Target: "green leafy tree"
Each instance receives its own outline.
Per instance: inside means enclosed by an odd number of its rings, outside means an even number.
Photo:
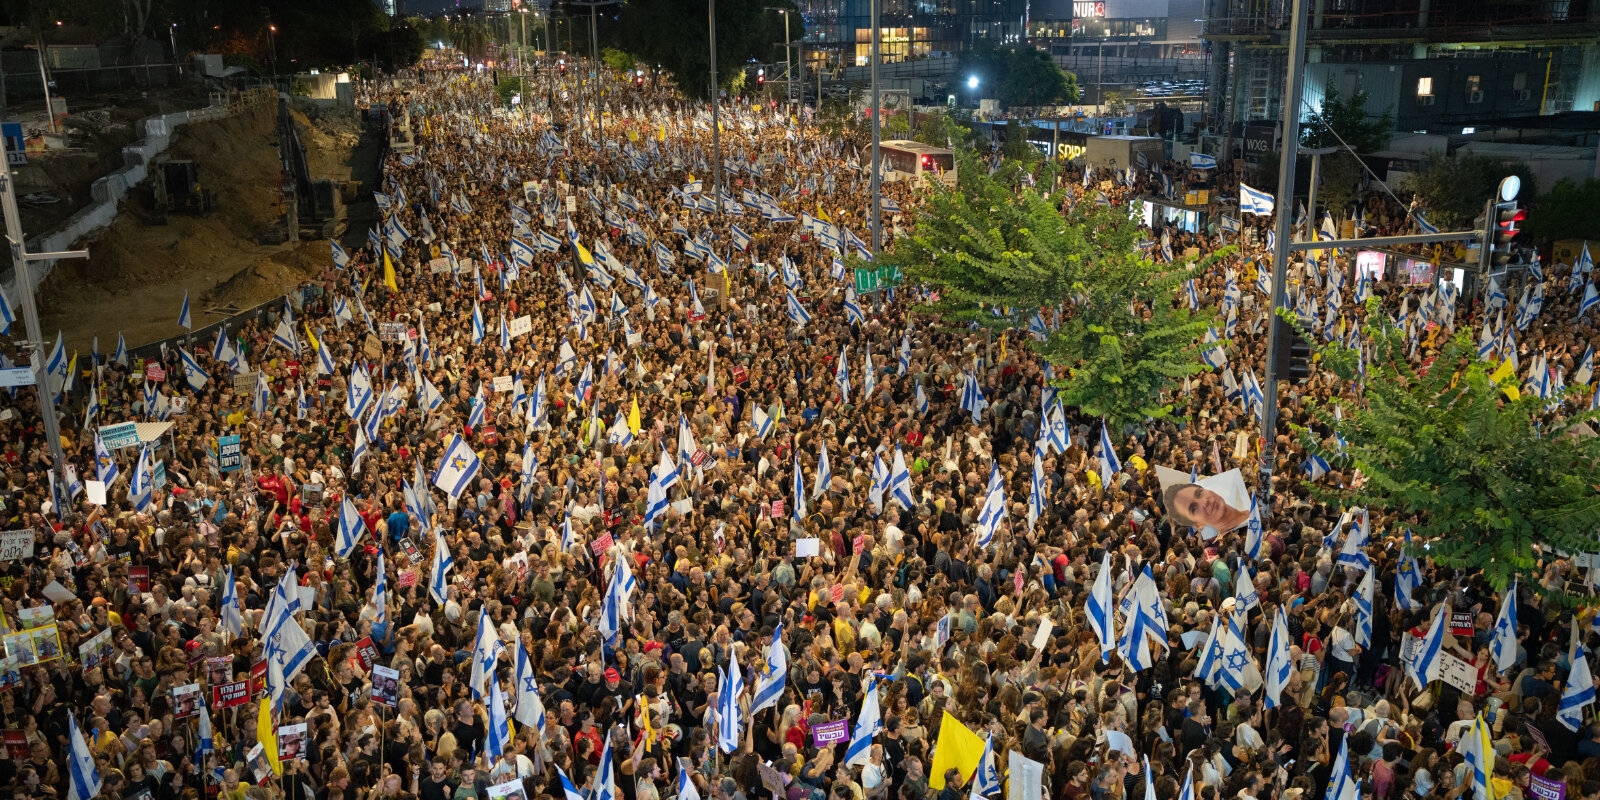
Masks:
[[[916,218],[916,232],[896,250],[911,279],[939,289],[942,299],[929,308],[951,324],[975,321],[996,331],[1023,328],[1036,311],[1051,321],[1060,307],[1061,324],[1041,342],[1028,338],[1028,345],[1055,365],[1063,402],[1107,420],[1114,428],[1166,416],[1173,407],[1163,399],[1183,377],[1203,371],[1197,344],[1215,318],[1175,304],[1178,287],[1198,269],[1154,264],[1135,244],[1143,233],[1123,211],[1084,201],[1063,210],[1064,194],[1042,192],[1022,181],[1023,166],[1007,162],[994,174],[969,150],[958,153],[958,180],[955,188],[934,187]],[[1199,270],[1228,255],[1226,249],[1206,260]],[[1037,185],[1050,186],[1053,178],[1048,169]],[[1010,315],[994,316],[995,308],[1011,309]]]
[[[1343,219],[1359,198],[1359,188],[1363,170],[1360,161],[1345,150],[1321,157],[1320,175],[1322,183],[1318,190],[1318,197],[1326,209],[1331,210],[1336,219]]]
[[[629,2],[618,7],[615,36],[618,46],[646,63],[658,64],[672,74],[683,93],[695,98],[710,97],[710,72],[708,13],[705,0],[650,0]],[[789,36],[796,40],[804,36],[804,23],[792,0],[716,0],[719,82],[725,90],[742,72],[741,65],[770,56],[773,43],[784,41],[784,16],[766,8],[788,7]]]
[[[621,72],[628,72],[634,68],[635,60],[633,56],[620,50],[608,47],[601,51],[601,61],[614,70]]]
[[[1359,401],[1341,400],[1314,409],[1314,428],[1299,430],[1307,449],[1337,463],[1359,470],[1365,479],[1358,486],[1336,489],[1312,483],[1312,490],[1321,497],[1384,512],[1406,520],[1416,542],[1439,565],[1482,572],[1496,589],[1504,589],[1515,577],[1528,587],[1538,586],[1552,549],[1570,553],[1595,551],[1600,520],[1600,438],[1578,433],[1578,424],[1595,420],[1595,411],[1558,419],[1547,413],[1546,402],[1528,393],[1513,400],[1507,390],[1517,378],[1497,384],[1492,374],[1498,365],[1479,359],[1468,333],[1450,339],[1428,369],[1414,370],[1405,356],[1411,346],[1401,331],[1368,329],[1374,348],[1366,366],[1365,391]],[[1354,352],[1337,345],[1324,348],[1324,363],[1345,380],[1356,379]],[[1341,454],[1331,446],[1330,432],[1337,432],[1344,442]],[[1562,594],[1558,586],[1545,588],[1548,594]]]
[[[971,146],[972,131],[953,116],[943,111],[935,111],[924,116],[917,125],[914,136],[916,141],[937,147],[956,148]]]
[[[910,134],[910,123],[909,116],[904,112],[886,116],[884,120],[881,135],[887,138],[898,139],[906,139]]]
[[[488,57],[491,39],[487,25],[482,18],[465,13],[460,16],[453,18],[450,26],[451,44],[473,61],[481,61]]]
[[[1395,121],[1393,115],[1387,112],[1380,116],[1372,116],[1365,107],[1371,95],[1363,90],[1358,90],[1348,98],[1344,98],[1330,79],[1326,89],[1321,107],[1307,115],[1301,129],[1301,143],[1308,147],[1338,147],[1341,139],[1358,153],[1371,153],[1382,149],[1387,143],[1393,131]]]
[[[995,46],[986,40],[980,40],[979,44],[963,54],[957,66],[957,76],[973,75],[978,76],[984,97],[994,97],[1002,107],[1033,107],[1077,102],[1080,94],[1076,76],[1065,72],[1051,60],[1048,54],[1033,47],[1018,45]]]
[[[1538,197],[1530,211],[1524,227],[1535,240],[1545,242],[1568,238],[1600,240],[1600,179],[1589,179],[1580,183],[1571,179],[1562,179],[1547,193]],[[1591,246],[1591,255],[1598,251]]]
[[[1466,154],[1446,158],[1436,152],[1433,158],[1422,171],[1411,176],[1402,187],[1417,194],[1426,204],[1426,215],[1429,222],[1443,230],[1467,227],[1482,213],[1486,202],[1494,197],[1501,181],[1508,175],[1516,174],[1522,181],[1521,200],[1528,203],[1537,196],[1536,180],[1527,165],[1520,161],[1510,165],[1489,156]]]

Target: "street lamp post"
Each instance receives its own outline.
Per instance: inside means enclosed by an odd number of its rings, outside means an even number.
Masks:
[[[592,61],[591,70],[591,93],[594,105],[594,111],[598,135],[603,137],[603,114],[600,99],[600,85],[601,69],[598,57],[597,32],[597,8],[606,5],[614,5],[624,0],[596,0],[592,2],[571,2],[573,6],[587,6],[591,12],[591,55]]]
[[[713,122],[712,130],[713,146],[713,173],[716,214],[720,218],[722,214],[722,167],[720,151],[719,87],[717,77],[716,38],[716,0],[708,0],[708,22],[710,49],[710,91],[712,100]]]
[[[872,106],[872,125],[871,192],[872,196],[871,247],[874,260],[878,257],[881,244],[881,190],[880,159],[881,103],[879,87],[879,66],[881,33],[879,16],[881,0],[871,0],[871,22],[872,30],[870,71]]]

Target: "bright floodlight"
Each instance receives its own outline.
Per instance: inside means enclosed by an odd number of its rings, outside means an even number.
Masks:
[[[976,89],[979,84],[979,78],[975,75],[970,75],[967,80],[967,85],[969,89]]]

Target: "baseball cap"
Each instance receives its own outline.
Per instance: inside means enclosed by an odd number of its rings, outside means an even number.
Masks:
[[[620,681],[620,673],[614,668],[608,668],[605,673],[605,678],[609,681],[615,682]]]

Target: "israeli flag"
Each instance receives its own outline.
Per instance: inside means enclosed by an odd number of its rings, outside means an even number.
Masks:
[[[974,424],[979,424],[981,420],[981,414],[989,405],[983,394],[976,377],[970,372],[964,371],[964,380],[960,402],[960,407],[971,415]]]
[[[848,324],[853,325],[864,325],[864,314],[853,287],[847,285],[843,306],[846,313]]]
[[[847,359],[848,345],[844,345],[841,350],[836,367],[834,382],[840,393],[842,403],[850,403],[850,383],[848,374]]]
[[[719,667],[719,674],[716,734],[718,747],[724,753],[731,753],[739,748],[742,728],[742,721],[739,706],[739,698],[743,691],[742,667],[730,655],[730,662],[726,671]]]
[[[1441,604],[1432,624],[1428,631],[1424,636],[1411,664],[1406,666],[1406,674],[1412,678],[1419,690],[1424,689],[1430,683],[1439,678],[1444,664],[1441,656],[1443,639],[1448,629],[1449,621],[1447,604]]]
[[[1109,552],[1104,555],[1100,571],[1097,575],[1088,598],[1086,608],[1089,624],[1096,634],[1100,647],[1103,663],[1108,662],[1110,653],[1117,649],[1117,640],[1114,623],[1114,614],[1116,606],[1111,585],[1111,564]]]
[[[150,460],[150,450],[146,447],[142,447],[139,459],[134,473],[131,480],[128,496],[129,500],[139,512],[143,512],[151,505],[152,497],[153,467]]]
[[[776,706],[785,688],[788,669],[787,653],[782,641],[783,627],[780,620],[767,647],[765,667],[758,678],[749,713],[754,713],[764,708]]]
[[[1375,589],[1374,572],[1368,569],[1365,573],[1362,581],[1357,590],[1355,598],[1355,628],[1354,637],[1357,644],[1364,648],[1370,648],[1372,643],[1374,612]]]
[[[189,293],[185,292],[178,321],[179,326],[192,331],[192,321],[190,309]]]
[[[847,766],[863,765],[868,762],[872,740],[881,726],[880,710],[876,687],[878,675],[872,672],[869,676],[860,712],[856,720],[843,762]]]
[[[332,259],[337,268],[342,269],[348,266],[350,259],[348,254],[337,241],[330,240]]]
[[[917,412],[920,416],[924,416],[928,413],[929,407],[929,401],[919,380],[916,384],[914,403]]]
[[[1320,479],[1329,472],[1331,468],[1327,461],[1320,455],[1313,453],[1308,453],[1302,469],[1308,473],[1309,480],[1316,481]]]
[[[1574,655],[1568,681],[1559,702],[1556,719],[1569,730],[1575,732],[1584,726],[1583,709],[1595,702],[1596,692],[1586,654],[1580,645]]]
[[[1349,737],[1344,737],[1341,742],[1339,754],[1333,766],[1325,800],[1360,800],[1359,785],[1353,777],[1350,763],[1349,742]]]
[[[1190,152],[1190,167],[1198,169],[1213,169],[1217,168],[1217,162],[1214,156],[1204,154],[1196,152]]]
[[[991,461],[991,473],[987,484],[985,498],[979,512],[976,528],[977,532],[977,545],[980,550],[986,548],[992,543],[1000,521],[1006,516],[1006,506],[1002,480],[998,472],[997,462]]]
[[[454,565],[449,546],[440,530],[435,529],[434,536],[434,551],[430,566],[429,591],[435,602],[442,606],[446,601],[448,586],[447,574],[452,570]]]
[[[458,499],[469,486],[479,470],[481,462],[478,456],[462,438],[460,434],[455,434],[446,449],[432,478],[433,484],[443,490],[453,498]]]
[[[1264,707],[1270,709],[1280,706],[1282,692],[1288,686],[1294,666],[1290,650],[1291,645],[1284,611],[1281,607],[1276,610],[1268,649],[1266,666]]]
[[[1240,204],[1242,213],[1269,216],[1273,214],[1274,199],[1272,195],[1252,188],[1241,182],[1240,187]]]
[[[348,558],[355,549],[365,529],[365,524],[351,500],[348,494],[343,497],[339,515],[336,548],[336,554],[341,558]]]
[[[1237,233],[1242,231],[1242,224],[1240,219],[1226,215],[1222,215],[1221,220],[1221,229],[1227,232]]]
[[[907,466],[901,449],[897,446],[892,470],[889,477],[888,492],[890,497],[901,504],[904,509],[909,510],[914,506],[914,502],[910,484],[911,476]]]
[[[1122,467],[1120,460],[1117,456],[1109,436],[1108,429],[1103,420],[1099,454],[1100,470],[1100,475],[1102,479],[1102,485],[1108,488],[1111,486],[1111,479],[1114,474],[1121,471]]]
[[[92,800],[101,793],[102,781],[93,755],[90,751],[81,730],[77,724],[73,712],[68,710],[69,746],[67,765],[70,780],[69,800]]]
[[[791,291],[787,296],[787,311],[789,319],[799,328],[804,329],[805,325],[810,321],[811,315],[800,303]]]
[[[821,445],[818,463],[817,474],[811,495],[812,500],[821,497],[831,484],[832,477],[825,440]]]
[[[1496,671],[1502,673],[1514,666],[1518,653],[1517,630],[1517,604],[1516,600],[1517,582],[1514,580],[1512,585],[1506,590],[1491,636],[1491,651],[1496,663]]]
[[[1439,233],[1439,229],[1435,226],[1427,222],[1423,214],[1420,211],[1416,213],[1415,218],[1419,228],[1424,234],[1435,234]]]

